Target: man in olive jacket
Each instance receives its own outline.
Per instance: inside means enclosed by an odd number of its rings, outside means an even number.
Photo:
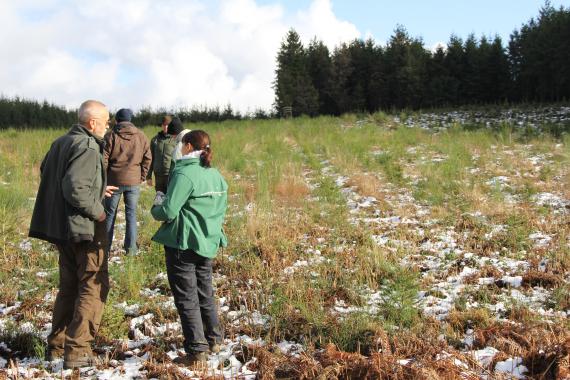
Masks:
[[[155,180],[155,190],[166,193],[169,179],[169,174],[171,163],[172,155],[176,142],[167,132],[168,126],[172,119],[172,117],[167,115],[163,119],[161,126],[162,130],[155,135],[151,140],[150,147],[152,155],[152,162],[147,177],[147,184],[152,186],[152,175],[154,172]]]
[[[52,319],[52,330],[48,337],[46,360],[52,360],[63,356],[65,368],[88,366],[95,364],[96,360],[91,350],[91,344],[98,330],[109,287],[105,229],[104,225],[105,213],[102,203],[104,196],[109,196],[114,188],[106,185],[106,177],[103,162],[103,136],[108,126],[109,113],[105,105],[99,101],[89,100],[81,105],[78,112],[79,124],[73,125],[69,132],[53,142],[41,165],[41,178],[30,226],[29,235],[55,244],[59,252],[59,291],[55,301]]]

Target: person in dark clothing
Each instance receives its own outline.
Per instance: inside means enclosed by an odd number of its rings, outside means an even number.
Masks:
[[[181,150],[183,145],[182,143],[182,139],[186,133],[191,131],[188,129],[184,129],[183,123],[181,121],[178,117],[174,117],[167,127],[167,133],[173,138],[175,142],[175,146],[172,153],[172,157],[170,169],[171,173],[173,169],[177,160],[179,160],[182,156]]]
[[[150,147],[152,156],[152,162],[147,177],[147,184],[152,187],[152,174],[154,174],[155,180],[155,190],[163,193],[167,193],[167,188],[172,155],[176,143],[175,139],[168,135],[167,131],[169,123],[172,121],[172,117],[168,115],[164,117],[161,125],[162,129],[156,136],[151,139]]]
[[[106,215],[102,203],[104,197],[111,195],[115,187],[106,185],[106,175],[103,160],[103,136],[109,124],[109,113],[105,105],[99,101],[89,100],[81,104],[78,114],[79,123],[72,126],[68,133],[55,140],[43,160],[40,168],[41,178],[30,225],[29,236],[54,243],[59,251],[59,290],[54,305],[51,331],[47,339],[46,359],[50,361],[64,356],[64,368],[91,366],[98,362],[90,348],[99,327],[109,289],[107,242],[104,223]]]
[[[110,132],[105,135],[105,145],[104,154],[109,184],[118,187],[111,197],[105,200],[106,219],[106,227],[108,239],[109,249],[112,245],[117,208],[122,194],[124,195],[126,223],[126,231],[123,246],[127,255],[138,255],[137,238],[137,228],[136,213],[137,205],[140,194],[140,184],[145,182],[150,169],[151,157],[150,145],[146,136],[130,121],[133,115],[130,109],[120,109],[115,116],[117,123]]]

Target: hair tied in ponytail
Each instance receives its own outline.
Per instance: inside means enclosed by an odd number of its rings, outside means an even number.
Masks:
[[[183,143],[190,143],[194,149],[202,151],[200,155],[200,162],[201,166],[208,168],[210,167],[212,158],[212,151],[210,145],[210,139],[208,135],[205,131],[199,130],[192,130],[184,135],[183,140],[182,138]]]

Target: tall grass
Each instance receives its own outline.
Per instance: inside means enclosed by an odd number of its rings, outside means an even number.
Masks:
[[[541,175],[545,183],[562,173],[570,160],[568,136],[555,140],[540,136],[521,139],[515,130],[466,130],[458,126],[435,134],[422,129],[392,125],[385,115],[376,114],[362,124],[357,116],[309,118],[291,120],[233,121],[211,124],[191,124],[192,129],[203,129],[210,134],[215,166],[223,173],[229,185],[229,206],[225,229],[230,241],[229,247],[221,251],[215,265],[218,273],[226,277],[218,284],[217,294],[226,298],[233,309],[244,307],[270,316],[269,329],[236,327],[224,321],[226,330],[232,334],[252,332],[269,341],[280,339],[299,340],[310,346],[322,347],[331,342],[343,350],[367,352],[379,345],[371,338],[381,330],[395,334],[404,330],[418,332],[428,324],[415,305],[422,278],[419,272],[402,267],[400,259],[406,252],[393,252],[372,243],[370,230],[350,223],[345,197],[331,176],[323,175],[322,169],[329,166],[336,174],[346,176],[362,195],[373,195],[382,203],[379,184],[391,183],[396,189],[408,190],[421,202],[432,206],[442,223],[469,222],[463,214],[488,207],[493,222],[506,225],[505,230],[485,246],[488,251],[505,248],[514,254],[529,249],[527,237],[533,230],[536,216],[524,210],[513,211],[504,204],[505,191],[485,185],[489,177],[512,173],[517,169],[524,144],[531,142],[537,153],[546,153],[557,144],[563,144],[552,166]],[[8,293],[0,302],[19,300],[16,267],[23,268],[25,284],[39,284],[42,291],[57,286],[55,277],[40,281],[34,276],[39,269],[57,273],[57,256],[49,246],[35,241],[28,253],[19,247],[26,234],[39,177],[39,164],[54,138],[66,132],[62,129],[46,131],[0,131],[0,182],[0,251],[0,284]],[[125,337],[128,331],[125,317],[111,304],[148,302],[140,291],[156,284],[156,276],[165,270],[163,248],[150,240],[159,225],[149,214],[155,190],[143,186],[139,207],[139,242],[142,253],[139,257],[123,258],[121,265],[111,265],[112,288],[99,337],[102,342]],[[384,292],[386,302],[378,313],[357,312],[342,318],[331,317],[330,309],[338,299],[359,307],[365,306],[362,289]],[[318,249],[325,260],[302,270],[284,273],[298,261],[309,257],[309,249]],[[463,327],[468,317],[483,319],[477,312],[468,313],[458,300],[454,331]],[[527,183],[522,176],[515,191],[526,193],[526,200],[547,185]],[[567,304],[566,287],[560,287],[553,296],[562,304]],[[560,266],[569,264],[562,251],[550,254]],[[402,226],[401,239],[420,240],[419,236],[410,236]],[[148,127],[143,130],[150,139],[158,128]],[[490,167],[490,173],[470,172],[479,167]],[[473,234],[485,234],[489,230],[473,227]],[[381,210],[390,211],[393,206],[386,201]]]

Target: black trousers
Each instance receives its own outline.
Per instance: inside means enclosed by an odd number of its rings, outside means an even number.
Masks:
[[[169,175],[164,175],[166,176],[160,175],[155,175],[155,190],[163,192],[165,195],[167,192],[167,187],[169,179]]]
[[[180,317],[184,338],[184,347],[187,353],[208,351],[210,345],[221,343],[222,339],[212,284],[212,259],[200,256],[191,250],[183,251],[165,246],[167,273],[170,286],[174,297],[174,301]]]

